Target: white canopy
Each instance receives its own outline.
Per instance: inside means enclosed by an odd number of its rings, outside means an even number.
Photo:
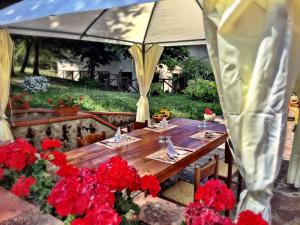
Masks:
[[[91,1],[75,0],[25,0],[0,11],[0,26],[7,27],[10,33],[28,35],[74,39],[130,45],[134,43],[139,44],[158,44],[163,46],[192,45],[204,43],[205,36],[204,32],[201,5],[198,0],[162,0],[155,2],[155,0],[95,0]]]

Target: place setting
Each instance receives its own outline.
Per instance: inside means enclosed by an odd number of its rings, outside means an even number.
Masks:
[[[174,128],[178,126],[179,125],[171,124],[169,123],[166,118],[164,118],[158,123],[152,124],[148,127],[143,129],[145,129],[157,132],[163,132]]]
[[[194,139],[210,141],[215,140],[225,134],[224,132],[221,132],[209,130],[204,129],[206,130],[202,130],[196,133],[189,137],[193,139]]]
[[[101,145],[106,147],[109,148],[113,149],[122,147],[127,146],[130,144],[138,141],[142,139],[131,136],[127,134],[121,134],[120,126],[117,130],[116,135],[115,133],[114,137],[101,141],[96,143],[97,145]]]
[[[160,161],[167,163],[173,164],[184,158],[194,152],[190,149],[177,146],[174,146],[173,142],[171,141],[171,137],[169,136],[162,136],[158,137],[160,138],[158,142],[160,143],[160,149],[157,151],[145,157],[147,158]]]

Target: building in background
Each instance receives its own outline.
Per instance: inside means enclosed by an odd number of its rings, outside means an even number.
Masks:
[[[138,85],[137,83],[134,62],[132,58],[127,58],[117,62],[113,62],[109,65],[101,66],[96,67],[94,79],[99,82],[99,85],[110,88],[121,90],[128,90],[134,92],[138,91]],[[57,60],[57,71],[58,69],[57,77],[78,81],[86,77],[89,77],[86,66],[86,63],[79,61],[73,62],[69,62],[66,60]],[[164,91],[172,92],[172,78],[174,74],[179,76],[180,72],[180,68],[176,68],[175,71],[169,71],[166,65],[158,65],[156,73],[157,71],[160,80],[164,80],[163,85]],[[199,45],[195,46],[189,46],[187,47],[191,57],[195,57],[201,59],[208,59],[208,54],[207,50],[206,45]]]

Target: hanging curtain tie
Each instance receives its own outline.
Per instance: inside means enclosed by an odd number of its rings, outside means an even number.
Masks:
[[[3,120],[8,120],[8,118],[5,114],[1,116],[0,117],[0,121]]]
[[[137,103],[138,106],[144,104],[148,103],[148,99],[147,96],[140,96],[139,101]]]

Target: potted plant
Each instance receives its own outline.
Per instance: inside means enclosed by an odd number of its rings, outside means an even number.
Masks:
[[[21,94],[11,96],[9,100],[11,100],[10,101],[7,106],[7,108],[8,110],[13,109],[21,109],[25,110],[30,108],[30,104],[31,96],[25,93],[21,93]]]
[[[171,116],[171,112],[168,110],[163,108],[162,107],[159,111],[152,116],[153,120],[157,123],[158,123],[164,119],[164,118],[169,119]]]
[[[83,100],[83,96],[77,97],[75,97],[67,95],[68,96],[55,97],[57,98],[52,99],[48,99],[48,103],[49,103],[54,111],[54,114],[58,116],[65,116],[76,115],[80,108],[80,104]]]
[[[213,122],[215,120],[216,116],[216,115],[210,108],[206,108],[204,111],[204,120],[209,122]]]

